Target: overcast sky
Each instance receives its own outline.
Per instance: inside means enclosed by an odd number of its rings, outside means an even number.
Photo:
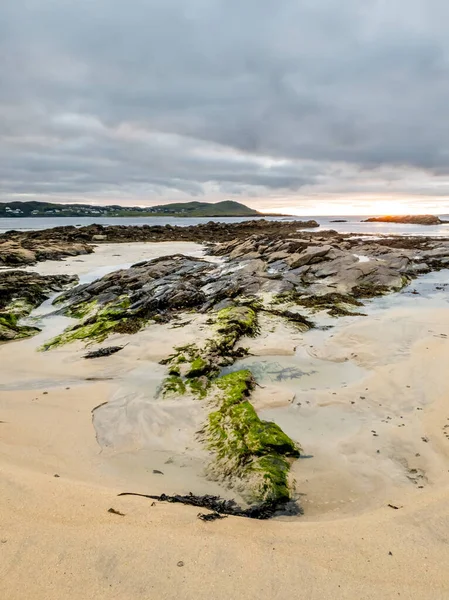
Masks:
[[[0,3],[0,200],[90,201],[95,203],[150,204],[173,201],[234,199],[262,209],[294,208],[298,212],[362,212],[373,207],[385,209],[403,204],[413,212],[449,212],[449,2],[445,0],[131,0],[13,0]]]

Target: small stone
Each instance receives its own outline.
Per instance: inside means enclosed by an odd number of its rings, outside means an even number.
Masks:
[[[182,567],[184,566],[184,562],[182,561],[178,561],[177,565],[178,567]]]
[[[54,478],[60,478],[60,475],[56,473],[55,475],[54,473]]]

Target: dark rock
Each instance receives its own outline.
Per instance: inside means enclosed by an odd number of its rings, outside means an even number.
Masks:
[[[39,332],[38,328],[20,324],[20,319],[29,315],[31,311],[51,296],[55,292],[77,282],[77,277],[65,275],[51,276],[44,276],[37,273],[17,270],[1,271],[0,284],[0,341],[7,341],[31,336]]]
[[[88,352],[88,353],[83,356],[84,359],[91,359],[110,356],[111,355],[118,352],[124,348],[124,346],[111,346],[109,347],[103,348],[93,351]]]
[[[444,223],[439,217],[432,215],[403,215],[401,216],[388,216],[372,217],[367,219],[361,222],[381,222],[390,223],[407,224],[430,225],[436,225]]]

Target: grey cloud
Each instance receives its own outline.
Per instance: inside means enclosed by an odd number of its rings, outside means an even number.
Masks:
[[[448,4],[442,0],[403,0],[363,3],[358,0],[245,0],[131,0],[127,3],[81,0],[18,0],[0,5],[0,200],[27,193],[59,199],[78,197],[108,201],[116,197],[148,201],[203,195],[218,198],[228,194],[251,198],[308,195],[361,191],[445,196],[449,148],[449,72]]]

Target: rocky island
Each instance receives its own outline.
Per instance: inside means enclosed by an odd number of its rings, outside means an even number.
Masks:
[[[402,216],[386,216],[372,217],[367,219],[361,222],[368,222],[391,223],[403,224],[426,225],[438,225],[444,223],[440,218],[434,215],[404,215]]]

